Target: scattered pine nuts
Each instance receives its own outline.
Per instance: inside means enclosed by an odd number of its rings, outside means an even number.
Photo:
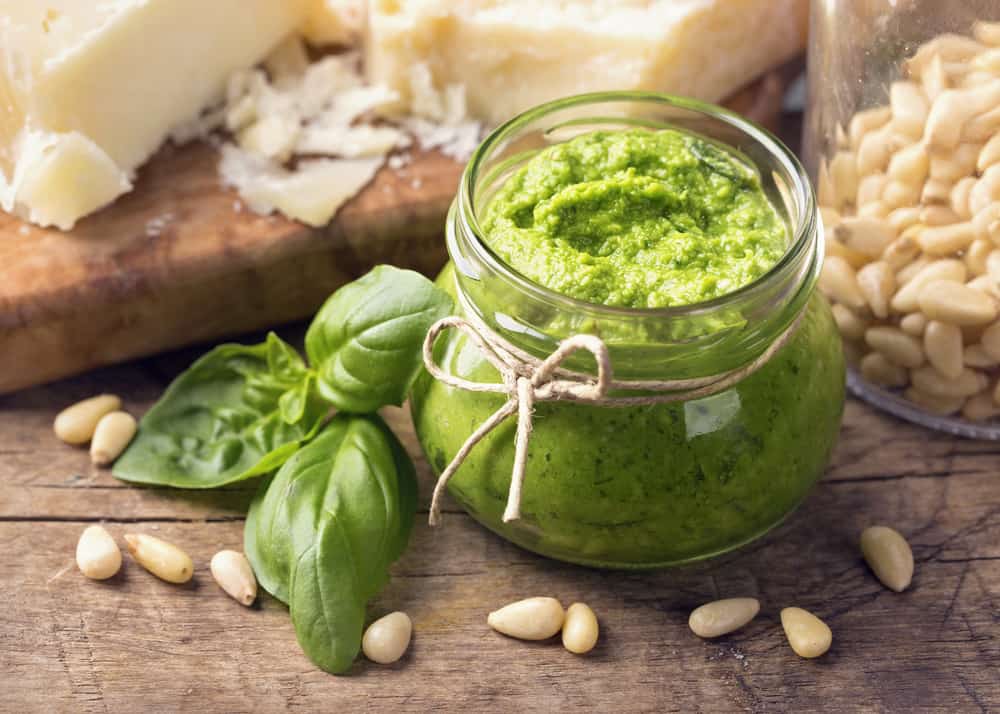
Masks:
[[[562,629],[562,641],[565,649],[575,654],[585,654],[595,648],[599,635],[599,626],[597,618],[592,609],[586,604],[577,602],[570,605],[566,612],[565,619]]]
[[[871,526],[862,532],[860,540],[862,553],[869,566],[884,586],[897,592],[901,592],[907,588],[911,582],[914,569],[914,561],[912,551],[906,540],[894,529],[883,526]]]
[[[901,65],[901,79],[889,85],[885,105],[857,111],[823,165],[826,190],[818,193],[827,231],[827,263],[818,286],[833,302],[835,322],[866,381],[902,391],[904,397],[934,414],[956,414],[975,421],[1000,417],[1000,23],[975,23],[971,37],[947,32],[924,43]]]
[[[816,658],[827,652],[832,644],[832,633],[829,627],[820,619],[806,610],[796,607],[783,608],[780,614],[783,629],[790,645],[796,654],[804,658]]]
[[[107,414],[101,418],[96,427],[91,441],[90,452],[91,460],[95,465],[104,466],[112,463],[121,454],[131,441],[137,431],[137,424],[135,418],[123,411],[115,411]]]
[[[168,542],[147,534],[125,534],[125,539],[130,553],[141,566],[161,579],[173,583],[180,584],[188,582],[193,576],[194,567],[191,558],[183,550]]]
[[[759,613],[760,605],[758,599],[745,597],[724,599],[707,603],[695,609],[689,616],[689,628],[698,636],[704,638],[714,638],[730,633],[748,624]]]
[[[56,416],[53,427],[55,434],[60,440],[73,445],[81,445],[91,440],[100,419],[107,414],[120,409],[122,403],[120,398],[114,395],[102,394],[76,403],[66,408]]]
[[[247,559],[242,553],[231,550],[224,550],[215,554],[210,561],[210,570],[213,577],[222,589],[236,601],[246,606],[250,606],[257,597],[257,583],[253,572]]]
[[[76,550],[76,562],[80,570],[86,577],[97,580],[104,580],[110,578],[119,572],[122,562],[121,551],[113,538],[103,526],[93,525],[86,528],[80,536]]]
[[[549,597],[533,597],[509,604],[489,614],[487,622],[490,627],[503,634],[520,639],[529,640],[542,640],[550,638],[560,631],[565,619],[565,612],[562,605],[557,599]]]
[[[368,659],[379,664],[390,664],[399,660],[405,653],[410,643],[412,634],[412,622],[409,616],[405,613],[397,611],[384,616],[371,624],[366,630],[362,639],[362,651]]]

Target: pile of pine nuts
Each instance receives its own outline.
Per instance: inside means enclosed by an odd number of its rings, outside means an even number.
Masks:
[[[902,66],[904,78],[890,85],[889,104],[855,113],[847,129],[837,126],[836,152],[818,168],[817,191],[826,233],[826,258],[819,289],[832,300],[834,315],[849,358],[868,382],[903,391],[904,397],[932,413],[982,421],[1000,415],[1000,157],[1000,23],[976,23],[972,37],[945,33],[923,44]]]

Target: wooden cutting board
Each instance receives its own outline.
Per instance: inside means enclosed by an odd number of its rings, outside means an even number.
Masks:
[[[343,207],[327,226],[318,230],[278,216],[261,217],[246,210],[234,192],[221,186],[217,175],[218,151],[204,142],[178,148],[167,144],[140,172],[135,190],[105,209],[81,221],[72,232],[41,229],[0,212],[0,394],[174,347],[232,336],[310,316],[335,288],[379,263],[389,263],[433,274],[447,259],[442,234],[445,213],[453,198],[462,166],[436,152],[412,152],[413,160],[400,171],[384,167],[367,187]],[[777,120],[785,87],[798,70],[794,63],[762,77],[725,103],[730,107],[768,126]]]

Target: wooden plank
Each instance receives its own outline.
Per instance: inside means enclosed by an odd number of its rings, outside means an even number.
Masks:
[[[88,469],[86,453],[54,442],[50,421],[66,401],[103,389],[123,392],[136,412],[145,408],[171,376],[195,355],[190,351],[0,398],[0,503],[0,532],[0,571],[6,578],[0,597],[0,711],[272,711],[284,709],[440,711],[779,711],[824,709],[832,711],[995,710],[1000,707],[1000,638],[1000,505],[996,499],[995,445],[953,439],[894,421],[852,401],[848,406],[844,433],[828,476],[785,527],[741,552],[700,566],[649,573],[606,572],[575,567],[540,558],[504,542],[452,509],[436,531],[418,519],[410,549],[395,568],[392,583],[371,607],[371,616],[402,608],[415,619],[415,644],[400,664],[380,668],[360,660],[349,677],[334,678],[315,669],[298,649],[286,610],[267,596],[248,611],[222,595],[210,578],[206,564],[216,549],[241,546],[243,492],[232,497],[129,487]],[[190,551],[197,564],[195,582],[182,588],[161,583],[128,560],[122,575],[107,583],[87,582],[72,566],[73,547],[85,523],[104,518],[116,536],[134,528],[174,540]],[[533,593],[589,602],[602,618],[603,640],[590,657],[573,657],[554,643],[527,644],[505,639],[485,627],[485,614],[500,604]],[[913,588],[900,596],[883,589],[865,568],[855,543],[860,529],[873,522],[891,523],[910,537],[918,562]],[[763,614],[745,630],[712,643],[696,639],[685,627],[689,610],[707,599],[745,593],[762,599]],[[819,662],[800,661],[786,647],[778,619],[779,609],[791,603],[811,608],[834,629],[835,647]],[[404,411],[390,410],[385,414],[411,450],[416,446]],[[432,478],[421,461],[423,513]]]
[[[234,335],[303,318],[314,312],[334,288],[382,262],[434,274],[447,258],[442,237],[444,217],[455,193],[462,166],[437,152],[412,150],[410,163],[398,171],[386,167],[323,228],[311,228],[277,215],[262,218],[245,209],[235,193],[219,184],[217,151],[208,144],[195,142],[180,148],[168,144],[140,170],[135,190],[82,222],[70,233],[33,227],[0,212],[0,394],[165,349]],[[779,112],[782,93],[799,66],[795,63],[767,75],[730,99],[728,106],[764,123],[773,123]]]

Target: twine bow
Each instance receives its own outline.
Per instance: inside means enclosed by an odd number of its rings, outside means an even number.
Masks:
[[[514,465],[503,522],[520,519],[520,505],[535,403],[550,401],[571,401],[611,407],[623,407],[686,401],[719,393],[757,371],[788,342],[802,320],[804,310],[762,354],[744,366],[720,374],[690,379],[639,381],[614,381],[608,346],[594,335],[579,334],[563,340],[549,356],[540,360],[514,346],[477,318],[445,317],[431,326],[423,342],[423,359],[425,367],[434,378],[449,386],[472,392],[505,394],[507,401],[471,434],[439,477],[433,493],[429,514],[429,524],[436,527],[440,522],[440,500],[450,480],[475,446],[510,416],[517,413]],[[500,374],[502,381],[498,383],[476,382],[459,377],[442,369],[434,359],[433,350],[438,336],[449,329],[456,329],[465,334]],[[597,376],[566,370],[561,366],[568,357],[581,350],[589,351],[597,363]],[[608,396],[612,392],[644,392],[636,396]]]

